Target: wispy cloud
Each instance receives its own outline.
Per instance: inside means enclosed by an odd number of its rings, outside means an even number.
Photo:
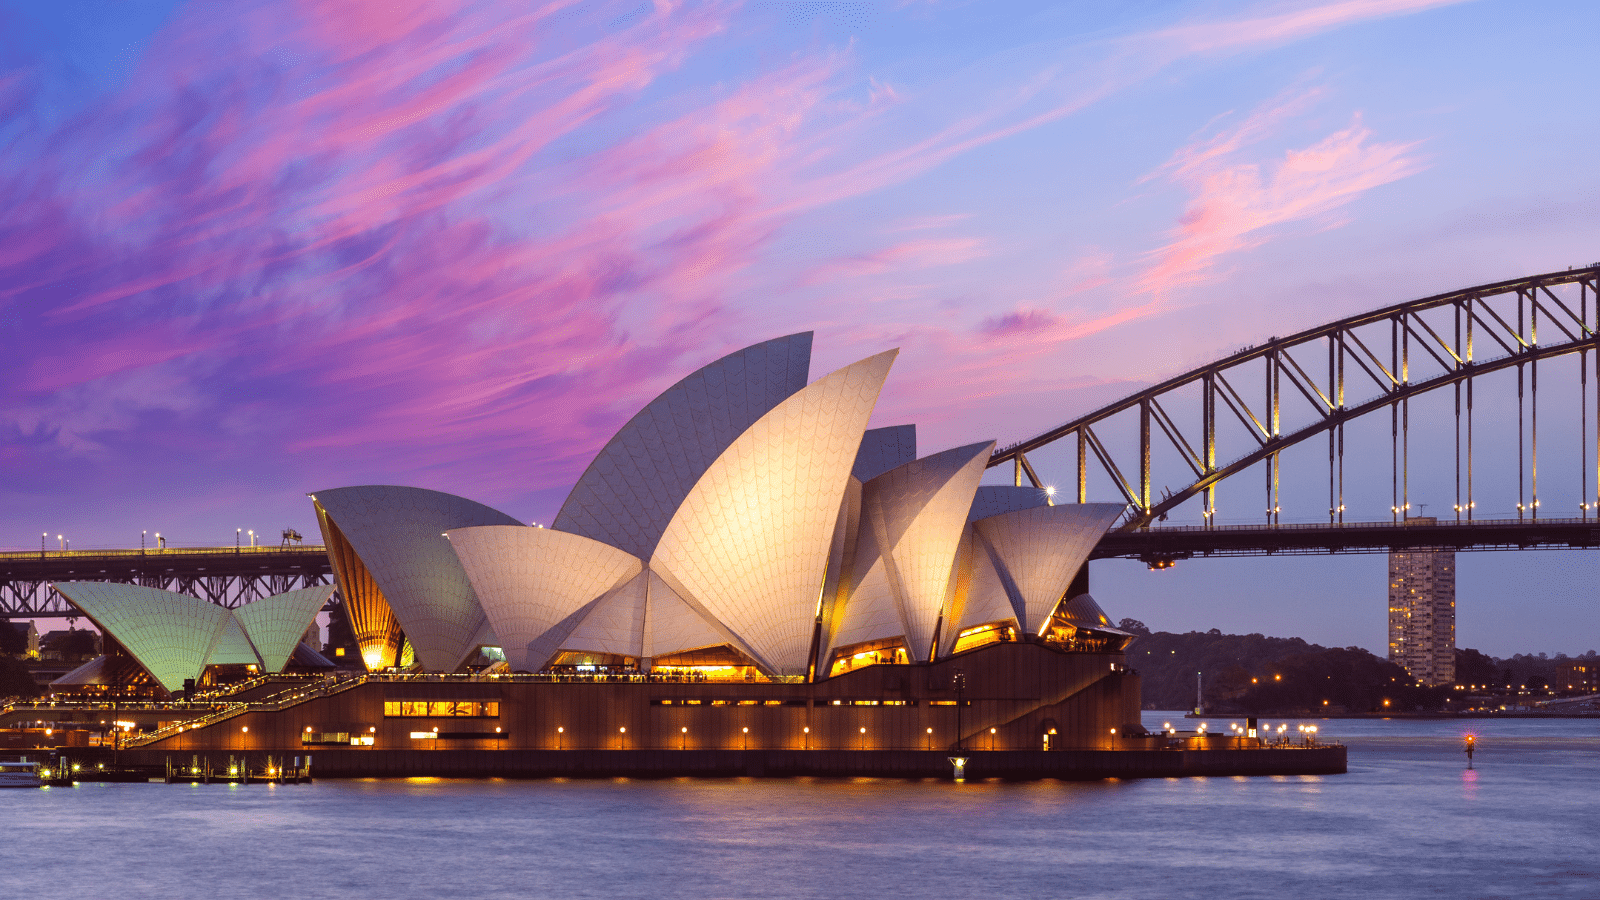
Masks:
[[[1421,171],[1426,164],[1418,154],[1419,142],[1377,142],[1356,113],[1348,126],[1304,148],[1286,150],[1279,158],[1260,163],[1245,158],[1245,148],[1268,137],[1289,118],[1309,107],[1320,92],[1313,90],[1276,100],[1251,113],[1235,127],[1197,140],[1179,150],[1156,174],[1186,189],[1191,196],[1168,244],[1148,254],[1149,264],[1137,281],[1139,291],[1163,298],[1204,280],[1221,257],[1262,244],[1276,227],[1301,220],[1328,220],[1327,216],[1373,189]]]

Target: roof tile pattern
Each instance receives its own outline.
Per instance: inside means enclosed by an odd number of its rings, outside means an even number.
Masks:
[[[650,575],[648,612],[645,621],[645,635],[642,655],[654,658],[717,645],[729,642],[729,636],[711,624],[684,600],[653,571]]]
[[[916,459],[916,429],[914,424],[869,429],[864,433],[859,452],[852,468],[852,476],[863,482],[868,481],[896,467]]]
[[[1048,505],[1048,496],[1044,490],[1032,487],[1017,487],[1006,485],[984,485],[977,489],[968,518],[969,522],[1009,512]]]
[[[207,665],[260,665],[260,657],[235,616],[229,616],[206,662]]]
[[[755,659],[775,674],[804,674],[840,502],[867,423],[897,351],[890,350],[834,372],[793,395],[751,425],[714,461],[677,510],[658,543],[651,567],[670,576],[690,603],[697,603],[747,645]]]
[[[460,528],[494,525],[518,526],[517,520],[482,504],[442,492],[399,486],[376,485],[317,491],[312,498],[326,511],[377,583],[423,667],[431,671],[448,672],[456,670],[475,647],[473,642],[480,634],[485,617],[462,566],[443,532]]]
[[[181,690],[185,679],[198,678],[231,616],[227,609],[190,596],[141,586],[116,583],[76,582],[55,584],[56,589],[104,631],[112,635],[169,693]]]
[[[578,615],[604,595],[634,579],[642,569],[641,561],[629,554],[590,538],[549,529],[510,525],[450,529],[447,536],[500,642],[512,670],[537,671],[544,666],[578,622]]]
[[[233,615],[243,629],[259,657],[264,670],[268,672],[281,672],[307,629],[330,598],[334,585],[320,585],[276,595],[249,603],[235,609]]]
[[[560,642],[560,649],[585,651],[635,657],[642,656],[646,611],[648,574],[641,572],[600,598],[587,608],[568,636]]]
[[[967,557],[966,589],[959,608],[953,611],[954,627],[948,630],[943,652],[947,653],[953,649],[956,636],[963,630],[987,623],[1019,619],[1018,609],[1013,604],[1012,597],[1000,575],[991,549],[971,531],[969,526],[970,551]]]
[[[675,513],[713,462],[750,426],[789,397],[804,388],[809,374],[812,333],[806,332],[763,342],[732,353],[692,373],[650,402],[609,441],[581,477],[557,515],[553,528],[607,543],[643,559],[649,559]]]
[[[1022,631],[1036,634],[1048,619],[1097,542],[1125,509],[1123,504],[1094,503],[1036,507],[984,518],[973,523],[978,547],[984,548],[1016,610]],[[979,588],[975,577],[974,592]]]
[[[862,523],[855,563],[858,575],[851,587],[839,633],[830,639],[830,647],[903,635],[912,659],[928,659],[968,512],[994,444],[987,442],[949,450],[905,463],[875,477],[863,486]],[[884,621],[885,596],[894,621]]]

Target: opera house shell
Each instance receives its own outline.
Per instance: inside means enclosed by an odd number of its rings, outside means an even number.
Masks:
[[[226,770],[281,778],[285,769],[334,777],[890,776],[898,777],[1144,777],[1213,772],[1343,771],[1343,755],[1316,770],[1282,753],[1224,765],[1173,751],[1176,739],[1140,726],[1139,675],[1126,665],[1128,640],[1087,592],[1087,558],[1124,509],[1121,504],[1054,504],[1043,489],[982,482],[995,444],[980,442],[919,456],[914,426],[867,427],[897,353],[885,351],[810,381],[810,333],[756,343],[696,370],[646,405],[599,451],[547,528],[525,524],[486,505],[437,491],[395,486],[340,487],[311,494],[340,596],[365,671],[295,673],[223,686],[191,702],[116,713],[155,727],[114,737],[112,758],[193,780]],[[221,665],[276,672],[329,595],[329,585],[227,609],[184,596],[130,585],[69,583],[57,587],[171,692]],[[1190,743],[1207,752],[1222,745],[1202,734]]]
[[[350,623],[369,671],[407,664],[423,671],[454,672],[487,654],[511,672],[590,670],[730,672],[762,679],[816,681],[867,664],[931,662],[988,642],[1049,640],[1105,648],[1126,639],[1100,614],[1073,614],[1068,591],[1096,543],[1124,510],[1121,504],[1055,504],[1038,488],[979,485],[995,444],[979,443],[917,457],[915,427],[866,428],[898,351],[882,352],[809,382],[812,335],[806,332],[766,341],[727,355],[679,381],[644,407],[603,447],[578,481],[550,527],[530,526],[474,501],[420,488],[362,485],[311,494]]]
[[[131,584],[103,582],[57,582],[56,589],[131,656],[149,677],[169,693],[177,693],[189,682],[199,682],[211,666],[240,666],[251,672],[281,673],[300,644],[301,639],[332,594],[333,585],[318,586],[271,596],[230,609],[189,595]],[[106,655],[59,681],[58,686],[90,682],[95,670],[107,666]]]

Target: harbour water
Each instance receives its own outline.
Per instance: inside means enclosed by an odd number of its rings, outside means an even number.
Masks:
[[[1350,773],[1323,777],[1165,779],[1087,783],[909,782],[883,780],[325,781],[299,786],[93,784],[0,793],[0,896],[24,898],[144,897],[183,900],[268,897],[413,898],[567,898],[1364,897],[1600,897],[1600,720],[1334,720],[1317,722],[1322,736],[1350,745]],[[1461,738],[1469,729],[1479,736],[1474,768],[1468,771]],[[1147,713],[1146,724],[1156,728],[1180,714]]]

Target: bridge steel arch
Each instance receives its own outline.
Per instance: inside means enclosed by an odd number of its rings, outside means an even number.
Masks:
[[[1091,458],[1131,506],[1118,531],[1144,530],[1186,501],[1201,496],[1204,523],[1214,523],[1217,484],[1261,464],[1265,464],[1266,524],[1278,524],[1281,452],[1323,434],[1328,437],[1329,524],[1344,522],[1344,427],[1349,421],[1388,410],[1391,418],[1393,519],[1398,523],[1409,514],[1409,404],[1417,396],[1452,388],[1455,395],[1456,521],[1473,521],[1474,380],[1483,375],[1515,368],[1518,400],[1518,518],[1538,519],[1538,366],[1541,361],[1572,354],[1579,355],[1580,435],[1585,450],[1580,485],[1582,519],[1600,518],[1600,427],[1591,436],[1589,386],[1591,365],[1596,381],[1594,420],[1600,424],[1600,264],[1478,286],[1388,306],[1246,348],[1079,417],[1039,435],[995,451],[989,467],[1013,464],[1013,483],[1045,487],[1027,455],[1064,441],[1076,443],[1076,501],[1085,502]],[[1153,498],[1152,448],[1159,438],[1187,464],[1183,486]],[[1217,427],[1231,416],[1255,441],[1241,456],[1218,462]],[[1104,441],[1095,428],[1126,416],[1137,416],[1137,446]],[[1310,422],[1284,429],[1284,399],[1300,398],[1313,409]],[[1168,409],[1192,403],[1199,392],[1198,429],[1184,430]],[[1260,401],[1253,405],[1235,385],[1246,385]]]

